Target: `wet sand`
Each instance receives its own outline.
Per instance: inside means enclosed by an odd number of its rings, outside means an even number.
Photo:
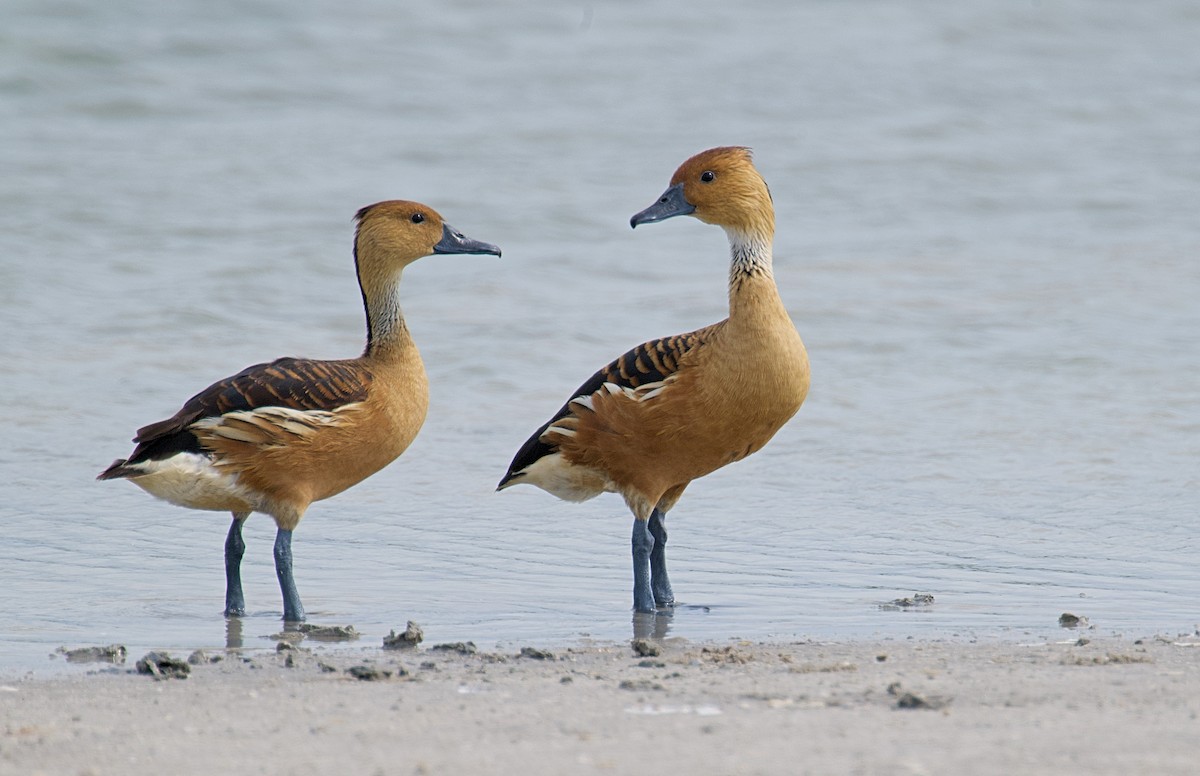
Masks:
[[[913,640],[839,643],[692,643],[680,639],[492,653],[459,649],[294,648],[195,655],[184,680],[135,673],[134,661],[60,677],[0,682],[0,774],[384,774],[534,774],[654,772],[668,774],[1194,774],[1200,766],[1200,638],[1101,639],[1066,631],[1059,643],[973,643]]]

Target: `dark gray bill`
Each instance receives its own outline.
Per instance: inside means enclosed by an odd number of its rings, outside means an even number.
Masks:
[[[468,237],[448,224],[443,224],[443,237],[433,248],[434,254],[492,254],[498,256],[502,255],[499,247],[491,244],[475,240]]]
[[[640,224],[658,222],[672,217],[692,214],[696,208],[686,200],[683,191],[683,184],[679,183],[668,188],[656,203],[631,217],[631,227],[635,228]]]

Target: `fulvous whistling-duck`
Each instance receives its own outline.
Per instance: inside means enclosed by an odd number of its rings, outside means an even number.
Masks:
[[[270,514],[278,526],[273,555],[283,598],[283,620],[300,622],[306,617],[293,579],[291,535],[311,503],[340,493],[391,463],[410,445],[424,422],[428,404],[428,384],[423,364],[400,310],[397,294],[403,269],[419,258],[433,254],[501,254],[496,246],[470,239],[444,222],[433,208],[411,201],[384,201],[359,210],[353,252],[367,319],[367,344],[361,357],[344,360],[281,359],[249,367],[208,387],[188,400],[173,417],[141,428],[134,439],[136,446],[129,458],[116,460],[97,479],[126,478],[155,496],[183,507],[233,512],[225,545],[226,587],[225,616],[241,616],[245,612],[240,573],[243,522],[254,511]]]
[[[800,407],[809,389],[809,366],[805,348],[779,296],[772,270],[774,211],[771,197],[746,148],[724,147],[707,150],[683,162],[660,200],[631,218],[631,227],[687,214],[724,229],[730,242],[729,317],[704,329],[640,344],[593,375],[518,451],[497,489],[530,482],[564,500],[583,501],[604,492],[621,493],[634,516],[632,537],[634,610],[648,613],[675,603],[665,563],[666,515],[693,480],[760,450]]]

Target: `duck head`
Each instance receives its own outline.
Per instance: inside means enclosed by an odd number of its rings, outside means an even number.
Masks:
[[[774,214],[772,200],[767,186],[753,164],[750,149],[743,147],[718,147],[701,152],[684,162],[673,175],[670,185],[655,203],[631,217],[631,227],[661,221],[675,216],[690,215],[704,222],[724,227],[726,231],[747,234],[774,234]]]
[[[355,255],[360,264],[371,263],[377,269],[401,269],[419,258],[435,254],[489,254],[500,256],[501,252],[497,246],[469,238],[448,224],[437,211],[426,205],[411,201],[393,200],[381,202],[362,208],[356,215]]]

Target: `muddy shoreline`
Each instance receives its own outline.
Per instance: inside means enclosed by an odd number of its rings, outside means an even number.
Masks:
[[[1106,639],[1071,634],[1064,641],[1017,644],[902,640],[835,643],[696,643],[675,639],[544,649],[480,650],[467,642],[391,649],[358,646],[314,649],[285,642],[278,649],[167,655],[187,670],[138,673],[134,665],[96,665],[85,674],[0,682],[0,772],[25,774],[306,773],[426,774],[489,773],[629,773],[647,768],[666,773],[1062,774],[1194,773],[1200,746],[1200,638]]]

